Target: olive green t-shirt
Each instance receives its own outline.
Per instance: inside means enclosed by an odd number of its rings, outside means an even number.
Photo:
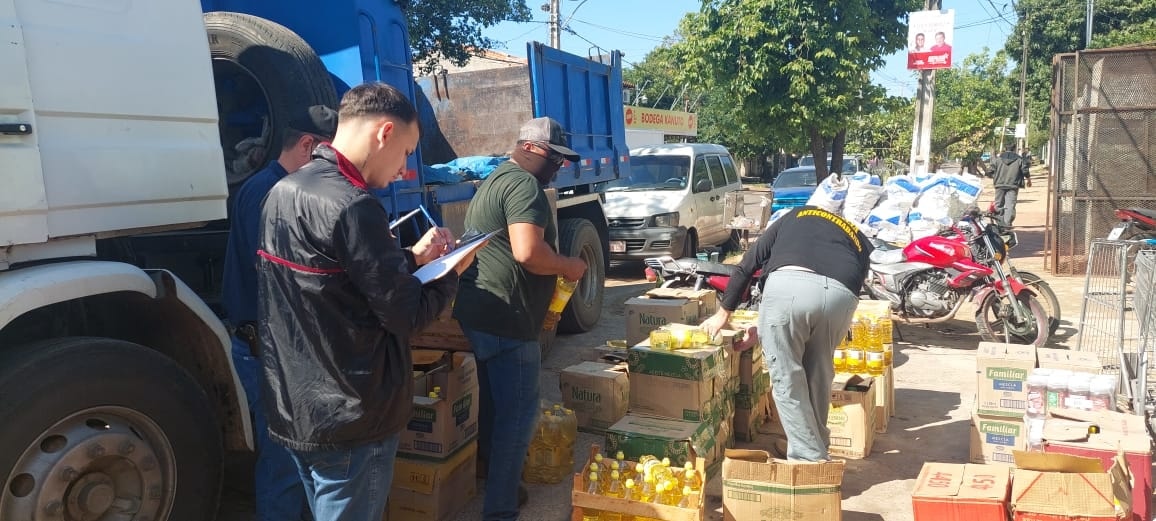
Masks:
[[[454,316],[464,327],[497,336],[525,340],[537,340],[556,284],[556,276],[534,275],[514,260],[507,225],[515,223],[529,223],[544,228],[544,240],[553,247],[556,241],[556,223],[546,195],[535,177],[512,161],[507,161],[494,170],[480,186],[467,209],[465,223],[466,229],[486,233],[501,230],[477,254],[475,263],[460,277],[458,294],[454,306]]]

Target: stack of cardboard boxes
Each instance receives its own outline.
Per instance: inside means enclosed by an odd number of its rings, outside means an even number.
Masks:
[[[1029,345],[1024,345],[981,342],[976,352],[977,374],[977,393],[971,421],[971,462],[979,464],[990,463],[1014,464],[1014,451],[1026,449],[1026,433],[1023,419],[1027,397],[1027,379],[1032,369],[1036,367],[1036,347]]]
[[[401,434],[387,516],[390,521],[443,521],[449,519],[465,506],[476,493],[476,471],[479,393],[476,361],[471,353],[415,349],[413,353],[415,384],[412,415],[406,428]]]
[[[733,334],[723,335],[721,344],[697,349],[659,350],[649,347],[649,332],[662,327],[677,331],[696,329],[698,324],[718,308],[714,290],[680,290],[660,289],[626,301],[627,341],[631,347],[621,355],[627,359],[629,391],[626,400],[627,413],[605,428],[607,453],[622,451],[629,460],[646,455],[669,457],[674,465],[681,465],[696,456],[704,458],[709,474],[721,466],[722,451],[734,442],[735,395],[740,386],[739,358],[733,349]],[[565,369],[562,376],[564,398],[568,387],[573,390],[579,366]],[[615,407],[614,415],[623,409]]]

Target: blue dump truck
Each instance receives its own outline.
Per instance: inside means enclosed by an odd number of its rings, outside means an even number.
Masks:
[[[534,116],[551,116],[562,123],[583,160],[565,166],[550,190],[559,216],[560,251],[585,258],[590,266],[559,326],[564,331],[589,331],[600,317],[608,241],[607,225],[595,185],[616,178],[627,162],[618,54],[593,61],[530,44],[526,66],[414,78],[403,4],[388,0],[171,0],[166,2],[121,0],[0,0],[0,295],[0,479],[0,520],[62,519],[215,520],[226,455],[252,450],[252,427],[244,395],[231,362],[229,333],[219,317],[220,277],[228,229],[228,202],[243,181],[280,151],[279,132],[294,109],[320,103],[335,106],[346,89],[371,79],[389,82],[408,94],[421,111],[423,138],[405,180],[376,195],[395,217],[421,206],[458,233],[476,183],[440,175],[436,184],[425,166],[511,150],[520,123]],[[412,219],[399,233],[404,243],[424,232],[423,219]]]

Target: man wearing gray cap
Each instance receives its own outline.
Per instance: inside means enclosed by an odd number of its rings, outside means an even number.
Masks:
[[[312,519],[306,501],[305,491],[296,467],[285,448],[270,441],[261,404],[259,387],[260,363],[257,357],[257,247],[262,200],[275,184],[310,161],[313,150],[319,143],[333,139],[339,114],[331,108],[318,105],[303,109],[292,117],[282,134],[282,146],[278,158],[250,177],[236,194],[230,213],[230,229],[223,272],[222,291],[222,304],[234,333],[232,354],[235,367],[245,391],[252,419],[257,457],[255,467],[255,503],[258,521],[295,521]]]
[[[461,275],[454,312],[477,358],[480,387],[479,460],[486,477],[483,517],[484,521],[513,520],[518,519],[521,472],[539,410],[539,373],[542,365],[538,339],[558,275],[578,281],[588,268],[582,259],[563,256],[554,251],[558,226],[543,188],[552,182],[563,163],[580,159],[569,147],[559,122],[545,117],[533,119],[522,126],[512,158],[495,169],[479,187],[467,210],[465,228],[485,233],[498,231],[486,246],[480,249],[472,266]]]

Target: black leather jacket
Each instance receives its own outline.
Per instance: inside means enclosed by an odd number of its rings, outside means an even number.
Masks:
[[[389,233],[389,218],[379,201],[367,191],[359,171],[333,149],[323,144],[314,152],[313,161],[275,185],[264,202],[259,247],[259,330],[263,371],[262,397],[271,437],[289,448],[302,451],[333,450],[379,441],[402,430],[410,418],[413,392],[412,361],[407,340],[450,305],[459,283],[456,272],[424,286],[411,274],[415,267],[413,256]]]

